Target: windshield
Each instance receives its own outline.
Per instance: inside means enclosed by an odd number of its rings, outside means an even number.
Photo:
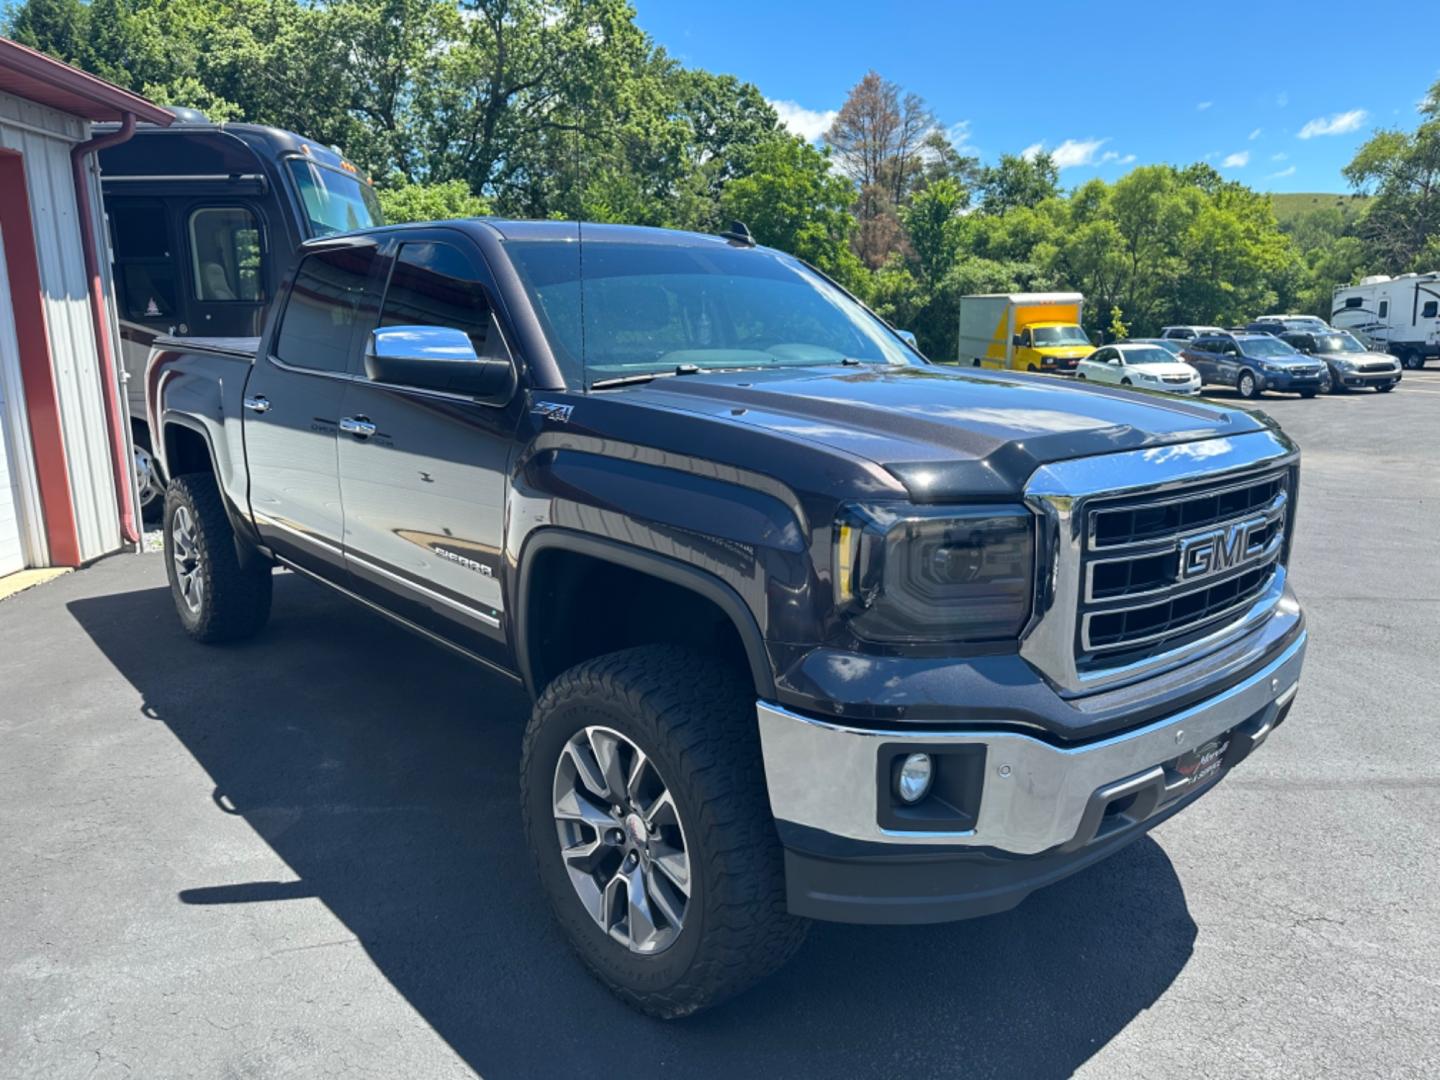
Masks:
[[[1314,339],[1316,351],[1322,353],[1336,353],[1349,352],[1358,353],[1366,351],[1365,347],[1356,339],[1348,333],[1341,332],[1324,335],[1316,335]]]
[[[1079,326],[1059,326],[1057,327],[1035,327],[1032,333],[1035,347],[1064,346],[1087,346],[1091,344],[1090,339]]]
[[[348,173],[322,166],[305,158],[290,158],[287,163],[292,178],[296,185],[312,236],[317,237],[383,224],[383,218],[377,198],[369,184]]]
[[[1127,365],[1134,365],[1171,364],[1175,362],[1175,356],[1165,349],[1149,346],[1141,348],[1127,348],[1121,351]]]
[[[589,386],[601,381],[690,370],[814,366],[850,360],[876,364],[918,364],[921,360],[882,323],[851,297],[790,257],[762,249],[725,246],[616,242],[510,241],[506,247],[538,315],[547,338],[567,378]]]
[[[1247,340],[1241,342],[1241,348],[1244,355],[1259,357],[1291,357],[1299,355],[1296,349],[1279,339],[1267,335]]]

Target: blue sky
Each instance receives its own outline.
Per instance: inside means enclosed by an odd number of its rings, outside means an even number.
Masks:
[[[818,135],[851,86],[871,67],[926,99],[944,127],[985,161],[1040,145],[1057,155],[1066,187],[1098,175],[1113,180],[1138,163],[1205,161],[1257,189],[1280,192],[1348,190],[1340,171],[1375,127],[1415,127],[1417,102],[1440,76],[1440,5],[1389,0],[1354,3],[1209,0],[1205,5],[1138,0],[1110,3],[1012,2],[796,2],[785,0],[634,0],[640,27],[685,63],[753,81],[796,130]]]

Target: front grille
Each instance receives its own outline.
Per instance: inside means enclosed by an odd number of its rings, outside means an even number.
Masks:
[[[1166,375],[1161,378],[1168,383],[1184,384],[1190,382],[1190,376],[1186,375]]]
[[[1368,363],[1360,366],[1359,370],[1365,373],[1386,372],[1393,371],[1393,364],[1385,362],[1378,362],[1376,363]]]
[[[1193,485],[1161,494],[1092,502],[1085,514],[1076,633],[1076,664],[1081,671],[1117,666],[1157,656],[1210,634],[1238,618],[1268,590],[1284,555],[1289,504],[1289,472],[1273,470],[1249,478]]]

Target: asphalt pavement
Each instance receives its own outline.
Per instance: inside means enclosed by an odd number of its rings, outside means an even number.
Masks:
[[[740,1000],[683,1022],[663,1023],[635,1015],[582,972],[551,923],[520,839],[516,768],[526,704],[513,688],[289,573],[277,579],[274,620],[256,641],[206,650],[181,637],[158,555],[116,557],[0,602],[0,1077],[387,1077],[873,1077],[1440,1076],[1440,483],[1440,371],[1412,372],[1394,393],[1264,402],[1305,451],[1294,580],[1310,615],[1311,649],[1296,709],[1268,744],[1193,807],[1111,860],[1034,896],[1012,912],[971,922],[909,929],[817,925],[794,963]]]

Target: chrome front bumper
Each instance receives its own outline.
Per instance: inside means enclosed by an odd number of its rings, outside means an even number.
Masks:
[[[1163,792],[1159,767],[1232,731],[1246,753],[1268,736],[1277,709],[1285,709],[1296,694],[1306,643],[1304,632],[1275,659],[1246,679],[1211,698],[1171,716],[1124,733],[1076,747],[1062,747],[1013,731],[866,730],[805,717],[770,702],[758,702],[758,718],[772,811],[777,821],[854,841],[911,846],[919,852],[928,846],[988,848],[1019,855],[1032,855],[1068,845],[1085,844],[1095,835],[1097,795],[1118,800],[1124,783],[1137,791],[1143,782]],[[983,783],[973,827],[964,831],[913,831],[882,827],[880,751],[909,743],[930,749],[984,745]]]

